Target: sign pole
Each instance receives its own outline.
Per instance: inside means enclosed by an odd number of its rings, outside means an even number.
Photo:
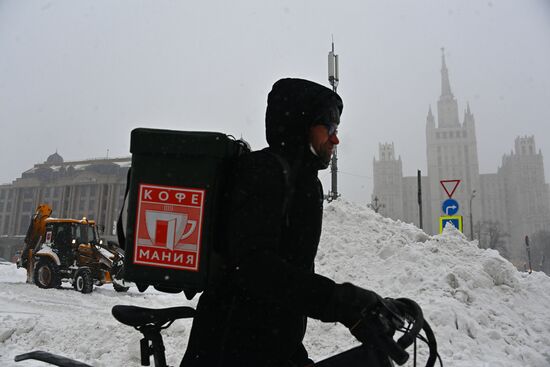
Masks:
[[[528,272],[530,275],[532,272],[531,257],[530,252],[530,248],[529,237],[527,236],[525,236],[525,244],[527,252],[528,260],[529,267]]]
[[[422,203],[422,199],[421,180],[421,172],[419,169],[417,172],[417,177],[418,195],[419,215],[419,225],[420,229],[423,229],[423,222]]]
[[[475,196],[476,192],[476,190],[473,190],[471,194],[470,201],[470,213],[469,214],[470,218],[470,238],[473,242],[474,239],[473,224],[473,214],[472,205],[472,201]]]

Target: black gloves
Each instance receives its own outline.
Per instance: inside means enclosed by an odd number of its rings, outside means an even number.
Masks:
[[[371,311],[382,302],[382,298],[374,292],[355,286],[350,283],[344,283],[342,284],[337,284],[335,287],[332,300],[335,313],[335,319],[343,324],[353,332],[367,315]]]
[[[350,331],[363,345],[370,346],[374,352],[385,357],[389,357],[398,364],[402,365],[408,360],[409,356],[405,349],[413,343],[423,325],[423,318],[421,309],[415,302],[402,298],[398,299],[382,298],[375,292],[361,288],[349,283],[335,285],[333,294],[327,306],[327,315],[340,322],[350,329]],[[396,329],[404,333],[396,342],[393,338]],[[404,328],[405,324],[409,324],[406,330]]]

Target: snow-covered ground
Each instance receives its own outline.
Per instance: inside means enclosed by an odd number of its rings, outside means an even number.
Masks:
[[[521,274],[495,251],[479,249],[475,242],[468,242],[462,234],[451,228],[441,235],[429,236],[414,226],[382,217],[367,208],[340,200],[326,206],[322,239],[317,258],[317,271],[340,282],[348,281],[373,290],[386,297],[406,297],[414,299],[422,306],[425,316],[434,330],[439,346],[439,351],[445,366],[514,366],[550,367],[550,278],[543,273]],[[0,264],[0,366],[45,366],[39,362],[12,362],[15,355],[33,350],[43,350],[77,359],[95,366],[139,366],[139,333],[133,329],[119,324],[110,315],[111,306],[118,304],[130,304],[155,308],[195,304],[186,300],[183,294],[173,295],[150,290],[140,294],[135,288],[124,294],[115,292],[110,285],[95,288],[92,294],[83,295],[69,288],[44,290],[25,283],[25,271],[10,264]],[[305,343],[313,359],[319,359],[357,344],[346,328],[338,324],[325,324],[311,319]],[[190,328],[190,322],[179,320],[163,332],[169,365],[178,365],[184,351]],[[423,365],[427,348],[419,344],[419,365]]]

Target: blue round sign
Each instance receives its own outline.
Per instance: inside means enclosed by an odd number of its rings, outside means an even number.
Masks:
[[[450,216],[454,215],[458,212],[459,208],[459,205],[457,201],[451,198],[449,198],[442,203],[442,210],[445,215]]]

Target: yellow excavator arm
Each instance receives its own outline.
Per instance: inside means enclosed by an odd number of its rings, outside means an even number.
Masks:
[[[34,250],[43,237],[44,237],[46,225],[46,219],[50,217],[52,212],[52,208],[47,204],[39,204],[32,218],[24,240],[24,248],[21,254],[20,260],[21,260],[19,265],[23,267],[27,267],[27,263],[29,259],[29,250]]]

